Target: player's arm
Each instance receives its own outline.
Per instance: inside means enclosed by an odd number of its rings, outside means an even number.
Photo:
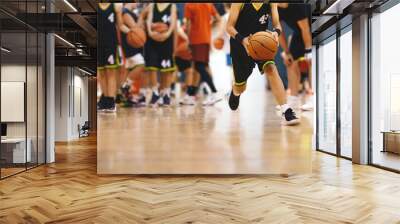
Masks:
[[[128,33],[130,30],[124,23],[122,12],[123,10],[123,4],[121,3],[113,3],[114,5],[116,16],[116,23],[119,30],[124,33]]]
[[[279,36],[280,36],[282,31],[282,27],[280,21],[278,9],[278,4],[274,3],[271,3],[271,9],[272,23],[274,30],[273,29],[273,34],[275,37],[278,42]]]
[[[176,30],[177,22],[177,10],[176,5],[171,3],[172,4],[171,11],[171,20],[169,28],[167,32],[163,33],[163,38],[166,39],[172,34],[172,32]]]
[[[187,35],[182,27],[182,25],[177,25],[177,34],[178,36],[186,41],[188,41],[189,37],[188,39],[188,35]]]
[[[132,16],[128,13],[123,13],[123,21],[126,26],[130,29],[132,29],[137,26],[137,24]]]
[[[240,13],[241,8],[243,3],[232,3],[230,10],[230,12],[226,28],[227,33],[234,39],[239,43],[243,45],[247,52],[248,54],[248,47],[249,43],[248,38],[243,36],[237,31],[235,27]]]
[[[217,30],[222,30],[220,31],[224,30],[224,27],[225,25],[222,18],[217,11],[214,16],[214,17],[216,24]],[[219,35],[221,36],[224,34],[220,35],[222,34]]]
[[[146,24],[149,36],[153,39],[157,40],[159,39],[157,33],[153,31],[151,27],[152,27],[153,15],[153,10],[154,4],[157,4],[155,3],[151,3],[149,6],[147,17]]]
[[[303,38],[305,49],[305,56],[307,59],[311,59],[312,47],[312,37],[310,29],[310,26],[308,18],[305,18],[297,22],[301,30],[302,40]]]
[[[149,9],[149,5],[145,6],[142,10],[142,11],[139,16],[138,21],[139,26],[145,27],[146,25],[146,20],[148,16]]]

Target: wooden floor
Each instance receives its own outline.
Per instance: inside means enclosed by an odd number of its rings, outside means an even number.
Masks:
[[[294,127],[286,127],[281,125],[281,118],[275,109],[275,102],[271,94],[265,90],[260,92],[254,91],[248,91],[241,98],[241,104],[238,111],[233,112],[229,109],[227,101],[223,100],[213,107],[193,107],[145,108],[135,109],[120,108],[117,114],[98,114],[98,174],[270,174],[293,173],[310,173],[311,167],[312,112],[301,114],[302,125]]]
[[[313,152],[313,174],[284,176],[274,175],[195,175],[185,176],[181,175],[169,176],[132,176],[124,175],[104,176],[96,174],[96,137],[92,137],[65,144],[56,144],[56,163],[40,167],[0,181],[0,223],[159,223],[177,224],[184,223],[360,223],[400,223],[400,175],[368,166],[352,165],[350,161],[345,160],[321,153]]]

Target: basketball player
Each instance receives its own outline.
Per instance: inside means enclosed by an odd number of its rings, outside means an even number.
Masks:
[[[288,98],[288,104],[292,106],[295,109],[301,108],[303,110],[307,111],[313,109],[312,96],[308,97],[307,103],[300,107],[299,86],[301,75],[299,64],[300,60],[306,60],[309,67],[309,82],[311,85],[311,72],[312,46],[312,37],[310,29],[310,23],[309,18],[311,11],[306,4],[298,4],[278,3],[280,19],[284,21],[293,31],[289,47],[284,32],[282,34],[279,39],[282,49],[283,49],[282,56],[285,65],[287,69],[290,94]]]
[[[127,83],[129,86],[133,80],[140,80],[140,76],[144,71],[144,59],[142,53],[144,48],[135,48],[128,44],[127,39],[127,34],[130,30],[135,28],[141,23],[137,20],[139,19],[137,15],[134,11],[136,8],[136,3],[125,3],[122,13],[123,21],[123,25],[121,29],[122,37],[122,47],[125,58],[125,67],[127,70],[127,74],[128,78]],[[131,98],[127,100],[130,105],[145,105],[145,100],[144,93],[140,92],[139,100],[138,101]],[[125,81],[126,79],[122,80]]]
[[[121,26],[122,22],[122,3],[99,3],[98,12],[98,31],[101,35],[98,38],[98,49],[100,49],[98,55],[98,74],[101,90],[103,94],[98,103],[98,110],[108,112],[116,112],[115,99],[118,87],[119,72],[120,62],[119,64],[118,48],[117,27]]]
[[[227,25],[227,31],[231,37],[230,41],[234,75],[234,83],[229,98],[229,105],[232,110],[236,110],[239,105],[240,95],[246,90],[246,82],[251,74],[256,63],[261,73],[266,74],[271,85],[272,92],[281,108],[282,116],[282,123],[285,125],[294,125],[299,124],[300,121],[297,117],[292,108],[290,108],[286,102],[286,96],[283,84],[273,60],[263,61],[256,61],[251,58],[248,53],[249,41],[248,37],[257,32],[267,30],[269,17],[272,17],[272,23],[274,28],[272,33],[277,42],[282,29],[280,23],[279,18],[278,9],[276,4],[253,3],[246,4],[240,3],[233,3],[231,6],[230,13]]]
[[[188,86],[192,86],[193,82],[193,75],[192,60],[192,56],[190,52],[188,42],[189,44],[189,38],[185,32],[185,24],[182,24],[178,22],[177,36],[177,40],[178,46],[184,45],[183,46],[188,49],[186,50],[180,51],[176,51],[175,54],[175,61],[179,72],[184,73],[185,75],[186,94],[185,95],[181,101],[180,104],[185,105],[195,105],[195,100],[193,95],[189,95],[190,91],[188,90]],[[175,49],[178,50],[178,48]]]
[[[158,103],[166,106],[170,105],[170,88],[172,81],[173,73],[176,69],[174,63],[173,53],[174,47],[174,37],[173,33],[176,28],[177,13],[175,4],[167,3],[153,3],[149,5],[146,25],[149,38],[148,39],[145,45],[145,60],[146,68],[149,72],[150,79],[150,83],[152,90],[152,96],[150,104],[154,106]],[[168,25],[168,31],[161,33],[155,31],[151,28],[153,23],[163,23]],[[157,74],[158,70],[161,74],[160,79],[161,80],[160,91],[161,93],[158,92],[158,87]]]
[[[200,74],[201,78],[211,89],[212,93],[203,103],[203,105],[212,105],[221,100],[222,98],[218,96],[216,88],[213,81],[209,67],[209,60],[211,37],[211,25],[213,18],[221,29],[222,29],[221,17],[211,3],[185,3],[185,18],[187,22],[187,29],[195,70]],[[196,87],[193,82],[192,85],[188,87],[188,95],[193,97],[196,93]]]

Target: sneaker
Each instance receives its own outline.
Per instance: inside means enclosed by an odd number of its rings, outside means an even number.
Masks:
[[[122,94],[118,93],[116,96],[115,101],[115,103],[119,104],[123,102],[123,98],[124,98]]]
[[[115,113],[117,111],[116,104],[115,100],[113,98],[108,104],[104,110],[104,112],[109,113]]]
[[[275,109],[278,111],[282,110],[281,109],[281,106],[280,105],[276,105]]]
[[[152,95],[151,99],[149,104],[153,106],[156,106],[160,99],[160,96],[156,94],[153,92]]]
[[[105,102],[104,98],[105,99],[103,95],[102,95],[97,103],[97,111],[101,112],[104,111],[105,107]]]
[[[185,95],[183,99],[179,102],[182,105],[189,105],[191,106],[195,105],[196,101],[195,103],[195,97],[193,96]]]
[[[211,93],[213,94],[209,94],[203,102],[203,106],[209,106],[213,105],[218,102],[222,100],[223,97],[219,96],[218,93]]]
[[[296,125],[300,123],[300,120],[296,115],[292,108],[288,108],[283,114],[282,112],[282,122],[284,125],[291,126]]]
[[[314,109],[313,96],[310,96],[307,100],[305,104],[301,106],[301,110],[306,111],[312,111]]]
[[[292,108],[295,110],[300,109],[300,103],[301,105],[300,98],[297,96],[288,96],[287,100],[287,104]]]
[[[232,90],[229,97],[229,106],[231,110],[237,110],[237,109],[239,105],[240,99],[240,95],[238,96],[234,95]]]
[[[144,95],[140,95],[142,96],[139,96],[138,102],[138,106],[145,106],[146,104],[146,97]]]
[[[169,106],[171,104],[171,100],[169,96],[168,95],[164,95],[162,98],[162,105],[165,106]]]

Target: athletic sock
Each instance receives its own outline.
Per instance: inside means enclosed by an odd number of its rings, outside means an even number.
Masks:
[[[152,87],[152,92],[157,95],[159,95],[158,87]]]

